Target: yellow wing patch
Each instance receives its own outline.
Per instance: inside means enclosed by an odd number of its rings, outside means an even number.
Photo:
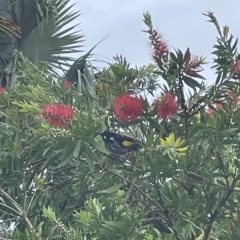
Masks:
[[[125,140],[122,142],[122,145],[125,147],[129,147],[135,144],[135,142],[132,142]]]

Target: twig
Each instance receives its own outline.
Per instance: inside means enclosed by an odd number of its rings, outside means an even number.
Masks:
[[[11,202],[21,215],[22,211],[23,213],[23,208],[22,210],[21,206],[18,205],[16,201],[9,196],[5,191],[0,188],[0,192]]]
[[[153,175],[153,183],[157,192],[158,198],[159,198],[159,202],[162,206],[163,204],[163,202],[162,195],[157,185],[156,179],[156,175],[154,173]]]
[[[113,221],[114,220],[114,216],[115,204],[115,199],[113,199],[112,207],[111,212],[111,220]]]
[[[104,170],[105,170],[111,173],[125,181],[132,185],[134,187],[146,198],[153,204],[162,211],[164,212],[164,209],[156,202],[150,197],[141,189],[134,183],[126,178],[113,171],[109,169],[104,168]]]
[[[134,187],[133,184],[135,183],[136,179],[135,177],[132,182],[128,193],[123,203],[123,207],[126,207],[128,201],[131,196],[132,191]]]
[[[127,128],[134,138],[136,139],[137,137],[129,127],[127,127]]]
[[[4,206],[3,207],[7,208],[18,215],[20,215],[20,213],[11,207],[6,205],[7,204],[0,203],[0,205]],[[1,211],[5,213],[5,211],[1,210],[0,211]]]
[[[18,214],[25,222],[31,231],[33,231],[34,230],[32,224],[28,218],[24,209],[22,209],[22,207],[13,199],[2,189],[0,187],[0,192],[12,203],[17,210],[18,211],[14,210],[16,212],[18,212]],[[9,208],[11,208],[6,205],[4,206]]]
[[[36,193],[36,192],[35,190],[30,200],[29,204],[27,208],[26,213],[28,213],[28,212],[33,200]]]

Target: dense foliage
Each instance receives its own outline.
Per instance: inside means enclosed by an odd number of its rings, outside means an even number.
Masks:
[[[117,56],[107,68],[95,74],[87,68],[83,74],[74,64],[70,75],[76,78],[57,78],[45,64],[35,65],[24,54],[18,53],[14,86],[0,92],[0,112],[1,116],[0,139],[1,156],[0,161],[0,205],[2,224],[2,235],[5,229],[5,239],[66,239],[83,240],[98,239],[149,240],[156,239],[169,240],[173,239],[182,240],[239,239],[239,198],[240,160],[239,137],[240,111],[238,99],[239,94],[240,62],[237,52],[237,40],[229,32],[226,26],[221,30],[212,12],[207,12],[205,17],[216,26],[219,35],[213,52],[216,81],[211,85],[207,85],[202,75],[205,58],[193,56],[189,49],[184,52],[178,49],[171,51],[161,34],[154,29],[149,12],[143,15],[152,48],[153,63],[146,66],[133,68],[123,56]],[[130,154],[117,156],[108,152],[101,137],[96,137],[96,132],[106,129],[126,134],[144,143],[143,148]],[[9,231],[10,223],[14,223],[14,231]],[[81,59],[85,65],[86,56]],[[154,100],[150,101],[150,95]]]

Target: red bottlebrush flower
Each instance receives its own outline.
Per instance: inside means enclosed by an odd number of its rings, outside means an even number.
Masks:
[[[68,125],[66,121],[62,119],[58,119],[53,117],[51,117],[47,119],[48,121],[51,126],[63,128],[67,128]]]
[[[0,93],[6,93],[6,88],[2,87],[0,87]]]
[[[214,106],[217,110],[223,109],[223,105],[220,103],[215,103]]]
[[[63,85],[65,89],[66,88],[71,88],[72,86],[72,82],[68,80],[65,80]]]
[[[225,99],[229,105],[232,110],[238,108],[238,104],[239,98],[237,93],[233,91],[228,90],[224,90],[225,98]]]
[[[185,69],[184,72],[189,76],[196,77],[197,75],[196,71],[188,69]]]
[[[197,76],[197,73],[203,71],[203,69],[201,65],[201,63],[198,57],[196,56],[192,56],[191,55],[187,56],[184,60],[185,60],[184,68],[183,66],[183,72],[188,75],[193,77]]]
[[[237,106],[240,106],[240,97],[238,97],[237,100]]]
[[[236,61],[232,66],[232,71],[234,75],[235,78],[240,78],[240,60],[239,59],[237,60]]]
[[[114,99],[113,106],[113,110],[115,114],[120,120],[125,121],[132,121],[136,120],[139,116],[143,114],[144,110],[144,108],[142,100],[137,97],[133,96],[132,96],[129,94],[124,94],[119,96],[118,96]]]
[[[167,93],[158,100],[154,102],[158,103],[157,104],[158,110],[158,116],[164,119],[169,119],[173,117],[177,112],[179,107],[179,103],[176,101],[175,96],[169,93]]]
[[[63,104],[50,104],[43,106],[42,111],[43,116],[46,117],[54,117],[61,118],[67,120],[69,120],[73,118],[74,111],[72,106],[68,106]]]
[[[49,104],[42,107],[42,114],[49,123],[53,126],[62,127],[66,127],[69,122],[73,119],[74,111],[73,107],[61,104]]]
[[[212,109],[211,108],[207,108],[205,111],[206,114],[210,116],[213,116],[213,112],[214,113]]]
[[[209,107],[205,110],[205,113],[210,116],[213,116],[214,114],[214,112],[222,110],[224,111],[223,106],[221,103],[215,103],[210,106],[212,106],[217,110],[214,110]]]
[[[152,57],[157,61],[161,60],[162,56],[167,53],[168,53],[169,49],[169,47],[165,40],[164,40],[162,35],[155,30],[149,30],[148,32],[150,35],[149,40],[150,38],[150,44],[153,50],[153,52]]]

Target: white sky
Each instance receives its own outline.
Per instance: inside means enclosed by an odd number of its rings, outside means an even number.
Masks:
[[[111,35],[99,45],[94,51],[95,54],[100,55],[102,60],[111,61],[112,57],[118,54],[123,54],[132,65],[142,65],[151,62],[150,50],[148,44],[148,35],[140,30],[147,29],[142,21],[144,12],[149,11],[152,16],[153,24],[163,34],[169,45],[184,51],[190,46],[191,53],[195,55],[203,55],[207,57],[207,61],[211,63],[212,61],[211,53],[217,33],[213,24],[206,22],[206,17],[200,13],[210,10],[214,12],[221,26],[226,25],[230,26],[230,31],[234,36],[239,37],[240,33],[239,14],[240,4],[240,0],[144,0],[102,0],[98,1],[82,0],[72,0],[72,2],[77,2],[75,6],[82,13],[78,20],[80,24],[79,28],[85,36],[84,50],[87,51],[107,35]],[[214,75],[214,71],[210,69],[210,66],[206,66],[203,74],[209,83],[213,81]],[[103,65],[94,63],[94,65]]]

